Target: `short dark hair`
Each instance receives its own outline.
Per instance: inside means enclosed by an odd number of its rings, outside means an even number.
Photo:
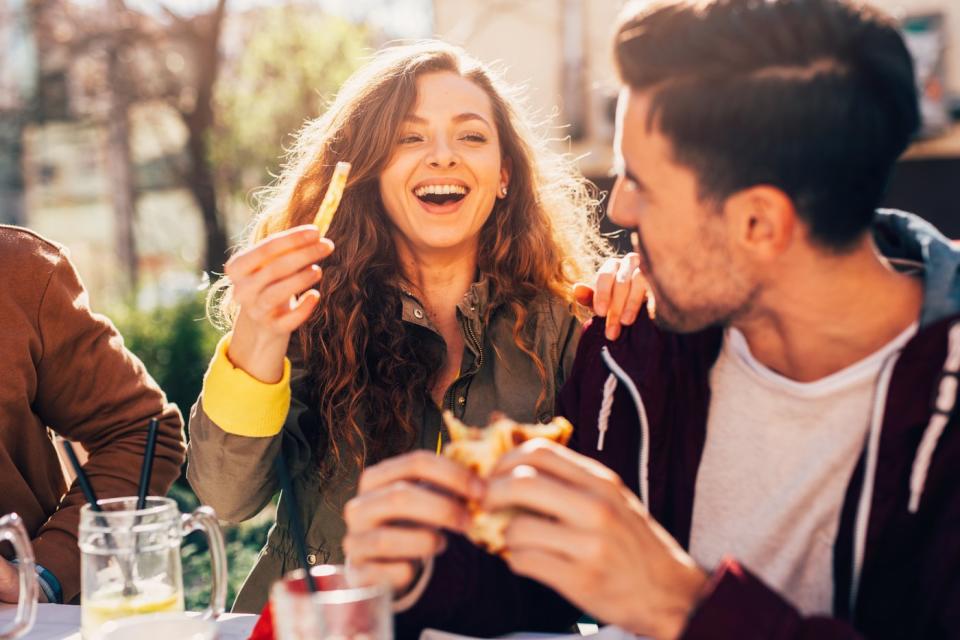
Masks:
[[[869,227],[882,198],[893,166],[920,124],[912,60],[895,24],[881,14],[836,0],[703,0],[665,5],[649,11],[624,13],[615,36],[615,62],[623,84],[652,96],[647,127],[656,127],[672,144],[675,160],[696,172],[702,198],[721,201],[736,191],[758,184],[771,184],[785,191],[821,246],[841,251],[852,246]]]

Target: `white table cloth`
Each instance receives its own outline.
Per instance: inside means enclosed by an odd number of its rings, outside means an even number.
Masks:
[[[23,636],[24,640],[80,640],[80,607],[73,605],[39,604],[39,608],[36,623],[29,633]],[[249,635],[258,617],[251,614],[225,614],[217,620],[218,640],[245,640]],[[15,605],[0,605],[0,628],[13,620],[16,610]]]

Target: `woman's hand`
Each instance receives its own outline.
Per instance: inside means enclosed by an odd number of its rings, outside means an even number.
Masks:
[[[344,542],[344,550],[351,567],[369,576],[390,583],[395,594],[404,594],[413,587],[423,561],[443,551],[445,544],[444,530],[464,532],[469,523],[467,500],[477,500],[484,490],[481,481],[467,469],[444,457],[425,451],[419,451],[389,459],[366,469],[360,478],[358,495],[347,504],[344,511],[347,533]]]
[[[305,225],[280,232],[233,256],[225,265],[225,272],[232,282],[234,299],[240,306],[227,356],[232,363],[263,382],[274,383],[282,379],[284,358],[292,332],[308,319],[319,301],[319,293],[311,288],[321,279],[322,271],[316,263],[332,253],[334,246],[330,240],[321,237],[314,225]]]
[[[620,335],[621,327],[635,323],[649,286],[639,268],[639,254],[632,252],[618,258],[610,258],[603,264],[594,277],[594,282],[589,284],[579,283],[575,285],[574,294],[580,304],[591,307],[597,316],[606,317],[605,336],[610,340],[616,340]]]

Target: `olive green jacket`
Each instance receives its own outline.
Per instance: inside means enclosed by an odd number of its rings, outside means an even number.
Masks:
[[[306,531],[307,561],[312,564],[343,563],[342,540],[346,532],[342,513],[344,504],[355,495],[359,469],[349,469],[322,486],[306,433],[319,428],[316,411],[305,404],[304,370],[294,361],[291,374],[292,401],[283,428],[277,436],[260,438],[234,435],[217,426],[204,411],[202,394],[191,411],[187,478],[202,502],[213,507],[222,520],[238,522],[251,518],[265,507],[278,489],[272,465],[283,443],[299,504],[293,505],[281,494],[276,522],[256,563],[240,591],[233,608],[235,612],[258,612],[268,599],[270,585],[284,573],[301,567],[288,525],[291,507],[298,509]],[[466,344],[460,376],[448,387],[443,405],[468,424],[486,424],[491,411],[499,410],[520,421],[547,421],[552,417],[554,399],[571,367],[582,327],[563,301],[541,298],[531,304],[524,331],[549,374],[545,391],[533,360],[514,344],[513,317],[504,306],[494,310],[486,327],[482,323],[489,297],[486,280],[474,284],[458,305],[458,318]],[[442,337],[433,326],[418,299],[406,294],[402,302],[402,320],[415,332],[442,347]],[[443,427],[438,407],[426,401],[420,411],[418,448],[435,449]],[[535,407],[542,390],[546,401]]]

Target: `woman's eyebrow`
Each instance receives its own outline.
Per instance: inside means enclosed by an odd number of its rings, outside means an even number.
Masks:
[[[490,125],[489,121],[481,115],[474,112],[464,112],[453,117],[452,121],[458,124],[466,121],[477,120],[485,124],[489,127]],[[429,124],[428,120],[420,116],[413,114],[408,114],[403,120],[416,124],[424,125]]]

